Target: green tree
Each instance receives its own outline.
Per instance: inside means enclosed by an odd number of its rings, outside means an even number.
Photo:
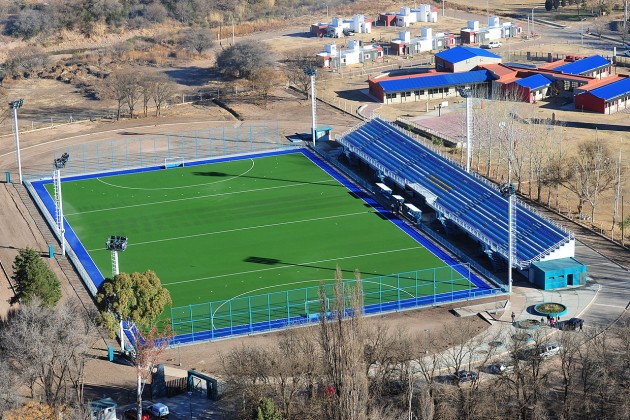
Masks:
[[[112,338],[115,337],[119,320],[126,320],[134,322],[140,330],[148,330],[155,325],[156,321],[163,311],[166,304],[172,304],[169,291],[162,287],[160,280],[153,271],[148,270],[143,273],[136,272],[131,274],[123,273],[117,275],[112,279],[106,279],[101,285],[96,298],[100,313],[102,322],[109,331]]]
[[[282,415],[280,411],[275,406],[273,400],[263,397],[255,411],[253,418],[255,420],[282,420]]]
[[[30,248],[20,250],[14,261],[13,268],[14,272],[13,279],[16,284],[16,293],[11,300],[11,304],[19,302],[28,304],[36,297],[40,298],[45,305],[49,307],[54,307],[61,297],[61,290],[59,281],[54,273],[42,259],[37,251]]]
[[[553,1],[551,0],[546,0],[545,3],[545,7],[546,11],[551,11],[553,7]]]

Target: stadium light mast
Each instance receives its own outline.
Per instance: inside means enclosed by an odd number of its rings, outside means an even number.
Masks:
[[[65,243],[65,232],[62,201],[61,178],[60,173],[61,169],[65,168],[66,164],[69,159],[69,154],[64,152],[60,158],[55,158],[53,162],[53,169],[54,197],[56,208],[56,222],[58,231],[60,238],[62,256],[65,256],[66,252]]]
[[[466,110],[466,163],[466,170],[469,174],[472,155],[472,129],[471,124],[472,114],[471,105],[472,89],[468,88],[458,88],[457,90],[460,95],[465,98]]]
[[[121,252],[126,250],[128,243],[128,238],[124,236],[110,236],[107,240],[106,244],[106,248],[111,251],[112,261],[112,276],[115,276],[119,274],[118,252]]]
[[[106,248],[111,251],[112,263],[112,277],[113,277],[119,274],[118,253],[126,250],[128,243],[128,238],[124,236],[110,236],[106,242]],[[124,320],[120,319],[120,338],[121,350],[124,354],[125,350],[125,343],[124,334],[123,321]]]
[[[21,163],[20,151],[19,140],[19,135],[17,115],[17,109],[21,108],[23,104],[24,100],[22,98],[9,102],[10,109],[13,109],[14,119],[14,128],[16,144],[16,150],[18,167],[19,179],[21,185],[23,182]]]
[[[316,98],[315,81],[315,77],[317,73],[317,69],[310,67],[305,67],[303,70],[306,75],[310,77],[311,91],[311,97],[312,119],[312,135],[313,149],[316,145]]]
[[[508,210],[509,214],[508,221],[509,225],[508,226],[508,293],[512,293],[512,268],[514,263],[515,251],[514,241],[515,227],[515,196],[516,192],[512,183],[504,183],[500,185],[500,191],[502,195],[508,199]]]

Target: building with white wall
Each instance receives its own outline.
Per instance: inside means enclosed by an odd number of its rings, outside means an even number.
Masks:
[[[365,45],[359,40],[352,40],[348,42],[348,48],[344,49],[338,49],[336,43],[330,43],[325,46],[325,50],[317,54],[318,63],[322,68],[329,69],[338,69],[346,66],[351,65],[369,62],[381,61],[383,57],[383,48],[374,44]]]

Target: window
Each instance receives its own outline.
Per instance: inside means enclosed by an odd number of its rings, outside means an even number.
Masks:
[[[419,90],[415,90],[414,93],[417,97],[418,96],[420,95],[420,91]]]
[[[409,92],[405,92],[404,94],[406,97],[410,97],[411,95],[411,91],[407,91]]]

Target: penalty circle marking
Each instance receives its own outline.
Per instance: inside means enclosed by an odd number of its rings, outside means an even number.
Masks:
[[[244,172],[230,178],[204,183],[183,186],[173,187],[143,188],[145,187],[130,187],[118,185],[111,183],[105,181],[100,178],[95,178],[100,182],[106,185],[117,188],[133,190],[149,191],[160,190],[172,190],[204,186],[230,181],[246,175],[254,168],[255,164],[254,159],[250,158],[251,163],[251,167]]]

